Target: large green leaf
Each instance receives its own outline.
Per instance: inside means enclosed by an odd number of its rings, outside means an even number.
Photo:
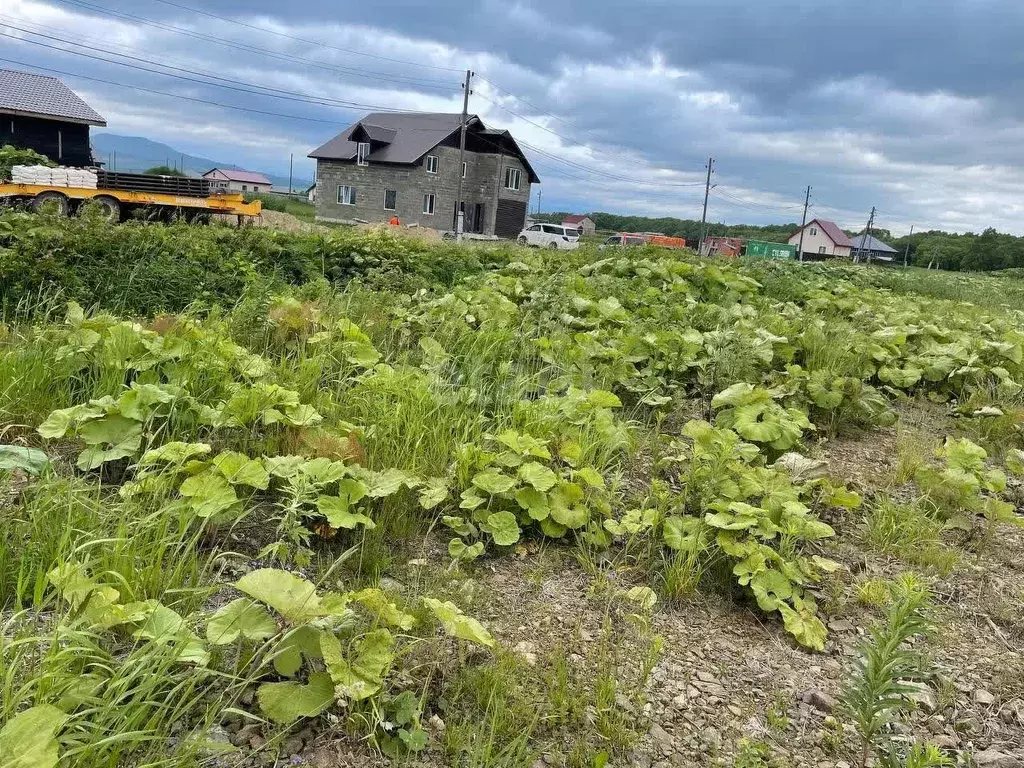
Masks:
[[[272,607],[289,623],[295,625],[323,616],[334,615],[345,615],[344,601],[333,599],[321,599],[312,583],[287,571],[270,568],[251,571],[236,582],[235,587],[240,591]]]
[[[581,503],[584,496],[583,489],[575,483],[563,482],[549,493],[550,518],[560,525],[573,529],[583,528],[589,521],[590,517],[589,509]]]
[[[448,550],[449,554],[454,560],[471,561],[479,557],[485,552],[484,542],[477,542],[471,545],[467,545],[461,538],[454,538],[449,541]]]
[[[270,638],[277,634],[278,628],[276,623],[266,610],[247,598],[238,598],[219,609],[207,622],[206,635],[212,645],[223,645],[235,642],[240,636],[250,640],[261,640]]]
[[[211,453],[211,445],[204,443],[189,443],[177,441],[173,441],[146,452],[139,461],[139,466],[144,467],[163,462],[181,465],[190,459]]]
[[[1016,477],[1024,478],[1024,451],[1017,449],[1011,449],[1006,453],[1005,463],[1007,470]]]
[[[49,458],[45,453],[37,449],[22,446],[8,445],[0,445],[0,471],[19,469],[31,475],[39,476],[50,466]]]
[[[378,474],[374,475],[367,488],[367,495],[373,498],[382,498],[395,494],[403,485],[409,488],[416,488],[421,483],[416,476],[402,470],[392,468]]]
[[[372,529],[376,527],[372,519],[363,514],[350,511],[350,501],[348,496],[319,496],[316,501],[319,512],[326,517],[329,524],[333,527],[351,530],[361,525],[368,529]]]
[[[391,602],[385,592],[378,588],[368,588],[348,595],[352,601],[360,604],[375,618],[391,626],[408,632],[416,623],[415,617],[400,610],[395,603]]]
[[[549,468],[537,462],[528,462],[519,468],[518,473],[520,478],[531,485],[536,490],[542,492],[546,492],[552,488],[558,481],[557,475]]]
[[[258,489],[264,490],[268,488],[270,480],[269,474],[261,462],[234,451],[227,451],[221,453],[212,460],[212,464],[217,468],[232,485],[246,485]]]
[[[181,495],[189,500],[189,506],[198,517],[207,518],[226,512],[236,505],[239,500],[235,490],[225,478],[210,469],[197,475],[187,478],[182,484],[179,490]]]
[[[302,717],[314,717],[326,710],[334,701],[334,687],[330,674],[323,672],[317,672],[310,675],[308,684],[304,685],[294,681],[262,684],[258,689],[257,696],[261,709],[271,720],[283,724],[288,724]]]
[[[482,624],[474,618],[466,616],[456,605],[448,601],[443,601],[427,597],[422,600],[442,625],[445,631],[450,635],[488,647],[493,647],[495,643],[494,639]]]
[[[363,700],[377,693],[383,685],[383,678],[394,657],[395,640],[387,629],[380,629],[366,634],[350,645],[349,653],[345,654],[337,637],[332,632],[323,632],[320,639],[324,660],[334,684],[337,696],[357,701]]]
[[[449,491],[447,481],[443,478],[430,478],[425,481],[419,495],[419,502],[422,508],[426,510],[432,510],[447,499],[449,495]]]
[[[489,469],[476,475],[472,480],[473,485],[486,493],[493,495],[504,493],[510,491],[516,484],[515,478],[509,477],[493,469]]]
[[[185,620],[176,612],[154,599],[128,604],[123,608],[137,626],[132,635],[138,639],[146,639],[161,645],[173,644],[180,661],[190,662],[205,666],[209,661],[209,653],[199,638],[189,627]]]
[[[548,501],[548,496],[530,485],[516,490],[515,497],[517,502],[522,508],[526,510],[532,519],[540,521],[548,517],[550,511]]]
[[[107,462],[133,456],[141,448],[142,432],[142,424],[115,413],[97,420],[88,421],[79,428],[78,434],[89,447],[82,451],[77,460],[77,466],[84,471],[93,470]]]
[[[55,736],[69,716],[55,707],[45,704],[32,707],[17,714],[5,723],[0,732],[0,765],[4,768],[56,768],[59,761],[59,744]]]
[[[487,519],[487,527],[495,543],[501,546],[511,546],[519,541],[521,533],[515,515],[507,511],[500,511],[489,515]]]
[[[273,652],[273,665],[276,671],[283,676],[290,677],[298,673],[302,666],[303,658],[310,659],[320,659],[322,655],[319,635],[319,631],[311,625],[304,624],[288,632],[275,646]]]

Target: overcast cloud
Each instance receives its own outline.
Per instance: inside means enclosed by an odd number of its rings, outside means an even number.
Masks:
[[[877,224],[902,234],[913,224],[919,229],[1024,231],[1024,3],[1019,0],[833,0],[687,1],[527,0],[376,0],[366,3],[199,0],[5,0],[0,11],[0,67],[31,65],[52,70],[107,118],[109,132],[149,137],[181,150],[284,174],[292,152],[303,175],[313,175],[306,154],[372,108],[459,112],[461,69],[477,72],[470,109],[490,125],[509,128],[524,144],[541,177],[544,209],[596,210],[699,218],[706,157],[717,160],[709,216],[714,221],[767,223],[799,220],[804,187],[813,185],[814,214],[859,230],[873,205],[879,209]],[[190,6],[249,26],[219,20],[181,7]]]

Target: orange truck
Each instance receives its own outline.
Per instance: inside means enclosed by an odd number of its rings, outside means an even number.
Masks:
[[[608,238],[600,247],[602,249],[612,247],[624,247],[648,245],[653,245],[670,248],[686,248],[686,239],[655,234],[633,233],[619,233]]]
[[[663,247],[674,248],[686,248],[687,244],[684,238],[666,236],[664,235],[647,235],[645,238],[649,244]]]

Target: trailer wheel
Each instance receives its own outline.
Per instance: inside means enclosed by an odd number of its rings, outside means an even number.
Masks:
[[[31,204],[32,211],[36,213],[44,213],[51,211],[57,215],[62,217],[67,216],[70,210],[70,203],[68,198],[64,194],[54,191],[44,191],[34,197]]]
[[[91,199],[95,203],[102,209],[102,216],[111,223],[118,223],[121,219],[121,203],[117,198],[107,195],[101,195]]]

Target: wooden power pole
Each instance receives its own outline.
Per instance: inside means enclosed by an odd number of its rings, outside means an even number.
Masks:
[[[706,237],[706,222],[709,194],[711,186],[710,182],[714,160],[710,156],[707,166],[707,172],[705,193],[701,225],[701,235],[699,245],[699,254],[703,256],[704,245]]]
[[[461,117],[459,163],[457,167],[458,180],[457,187],[456,212],[456,240],[462,240],[464,225],[463,185],[464,177],[463,171],[466,137],[471,79],[474,73],[467,69],[464,85],[464,103]]]
[[[868,241],[873,224],[876,209],[873,205],[863,236],[862,236],[854,259],[854,263],[859,263],[861,256]],[[868,250],[868,259],[870,264],[870,250]]]
[[[914,225],[912,225],[908,237],[908,241],[905,250],[903,264],[904,268],[906,269],[908,265],[908,258],[910,243],[910,237],[912,237],[914,229]]]
[[[798,259],[801,263],[803,260],[803,248],[804,231],[806,227],[806,221],[809,204],[809,199],[812,187],[809,185],[807,188],[805,198],[805,204],[803,210],[803,215],[801,225],[798,249]]]

